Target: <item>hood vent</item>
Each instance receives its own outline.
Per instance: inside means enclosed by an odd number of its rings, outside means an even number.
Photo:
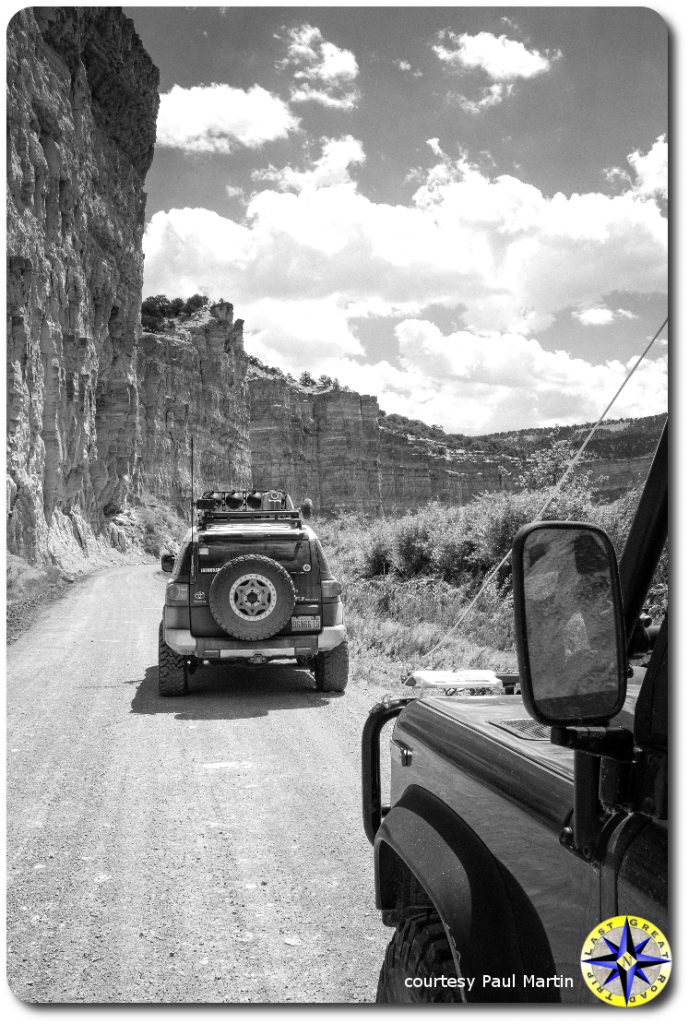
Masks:
[[[494,725],[516,736],[521,739],[542,741],[550,739],[550,731],[549,727],[543,725],[529,718],[527,719],[514,719],[498,721],[492,721],[488,724]]]

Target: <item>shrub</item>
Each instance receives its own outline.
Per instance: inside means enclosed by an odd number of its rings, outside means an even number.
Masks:
[[[431,563],[431,549],[432,537],[427,523],[419,516],[406,516],[396,524],[393,532],[392,551],[392,563],[395,570],[402,577],[416,576],[426,573]]]
[[[387,575],[391,571],[393,564],[392,550],[390,532],[386,521],[375,525],[364,539],[362,546],[359,567],[362,574],[365,578]]]

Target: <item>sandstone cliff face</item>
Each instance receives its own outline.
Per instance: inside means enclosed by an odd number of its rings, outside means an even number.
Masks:
[[[247,377],[247,358],[244,351],[241,320],[233,321],[233,307],[227,303],[218,303],[162,334],[143,334],[139,346],[138,371],[141,436],[141,475],[143,487],[159,498],[181,507],[188,506],[191,489],[190,468],[190,442],[193,435],[195,449],[194,492],[214,487],[249,487],[251,480],[249,438],[249,403]]]
[[[605,501],[612,501],[643,483],[647,476],[652,462],[652,455],[626,459],[600,459],[588,461],[582,461],[575,472],[577,476],[588,475],[594,492]]]
[[[195,444],[195,492],[211,487],[282,486],[298,501],[310,496],[316,511],[361,510],[375,514],[413,508],[434,499],[460,505],[481,491],[512,489],[520,468],[515,459],[496,461],[481,453],[450,453],[440,445],[386,428],[375,397],[338,390],[319,391],[258,370],[248,380],[241,321],[234,321],[232,306],[224,302],[172,323],[163,334],[141,334],[140,317],[145,196],[143,186],[155,143],[158,73],[120,8],[27,8],[13,17],[8,30],[8,541],[11,552],[32,559],[74,566],[103,546],[128,547],[122,510],[153,495],[158,501],[189,508],[191,436]],[[626,487],[639,467],[595,464],[591,469],[609,476],[609,491]]]
[[[477,456],[451,456],[419,440],[379,426],[380,411],[375,397],[337,390],[314,392],[279,377],[257,374],[250,378],[251,414],[250,430],[252,477],[257,486],[284,487],[297,502],[309,496],[316,511],[361,510],[376,514],[413,508],[434,500],[461,505],[481,491],[511,488],[510,468]]]
[[[105,509],[125,501],[140,489],[140,440],[136,366],[142,279],[141,242],[144,224],[144,177],[152,158],[158,102],[158,75],[131,24],[117,8],[37,8],[20,11],[9,24],[7,42],[8,92],[8,542],[14,553],[46,559],[69,538],[83,547],[86,532],[103,525]]]

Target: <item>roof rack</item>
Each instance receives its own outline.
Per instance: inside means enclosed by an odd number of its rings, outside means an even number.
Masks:
[[[220,511],[201,509],[198,513],[198,525],[200,529],[205,529],[212,524],[246,522],[283,522],[298,529],[302,526],[301,513],[297,510],[253,511]]]
[[[197,510],[197,525],[202,529],[213,523],[226,523],[266,521],[282,522],[298,528],[302,525],[300,512],[294,508],[291,497],[282,490],[235,490],[231,491],[206,491],[194,503]]]

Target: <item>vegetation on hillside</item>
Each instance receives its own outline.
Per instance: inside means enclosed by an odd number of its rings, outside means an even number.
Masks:
[[[515,457],[525,461],[537,454],[550,450],[554,444],[568,445],[572,450],[577,450],[594,423],[587,423],[564,426],[538,427],[481,435],[469,435],[458,433],[447,433],[437,424],[432,425],[400,415],[381,412],[380,423],[392,431],[440,443],[451,452],[483,452],[489,456]],[[650,455],[654,452],[666,418],[665,413],[646,417],[606,420],[600,425],[586,449],[586,459],[627,459]]]
[[[209,301],[208,296],[195,294],[185,300],[179,297],[170,299],[165,295],[161,294],[154,296],[149,296],[143,302],[141,308],[141,320],[143,329],[151,333],[162,333],[165,328],[166,321],[189,316],[197,310],[201,308]]]
[[[399,674],[410,667],[440,668],[483,667],[516,672],[510,561],[505,564],[456,632],[445,645],[447,635],[492,570],[510,550],[515,532],[534,518],[588,520],[606,529],[620,555],[639,496],[638,489],[609,504],[596,504],[585,480],[564,488],[542,515],[541,511],[551,491],[545,486],[516,493],[483,494],[464,507],[449,508],[434,502],[411,514],[372,520],[362,514],[345,514],[333,519],[321,519],[315,524],[336,574],[342,579],[347,621],[356,665]],[[648,609],[657,620],[667,606],[667,559],[665,555],[652,589]]]

